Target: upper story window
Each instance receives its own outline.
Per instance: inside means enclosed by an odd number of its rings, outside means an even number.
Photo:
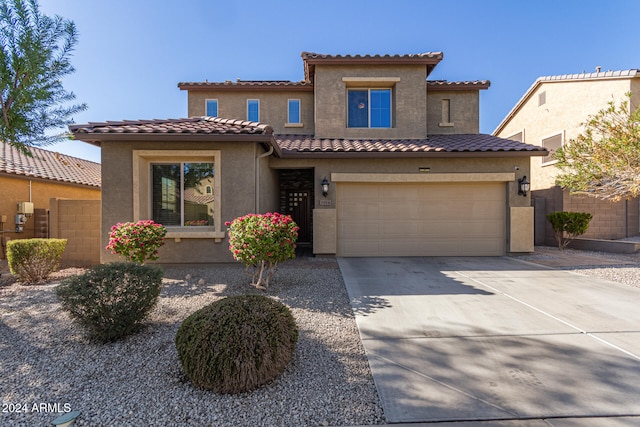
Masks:
[[[259,122],[260,120],[260,101],[256,99],[251,99],[247,100],[247,120],[255,122]]]
[[[206,102],[206,116],[213,117],[218,117],[218,100],[216,99],[207,99]]]
[[[292,125],[301,124],[300,101],[299,99],[288,99],[288,108],[287,125]]]
[[[348,127],[353,128],[391,128],[391,89],[348,89]]]
[[[563,145],[563,134],[558,134],[549,137],[542,140],[542,146],[548,150],[549,152],[548,156],[544,157],[542,160],[542,165],[554,163],[556,162],[553,156],[554,152]]]

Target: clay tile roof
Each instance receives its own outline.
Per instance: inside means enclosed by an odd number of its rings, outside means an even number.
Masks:
[[[313,85],[306,81],[294,82],[286,80],[262,80],[258,81],[248,80],[241,80],[239,79],[235,81],[215,82],[204,81],[206,82],[182,82],[178,83],[178,87],[182,90],[208,90],[212,89],[219,90],[247,91],[260,90],[270,91],[283,90],[313,90]]]
[[[288,155],[298,157],[306,155],[331,154],[390,154],[433,155],[463,153],[527,153],[531,155],[544,155],[548,152],[542,147],[528,144],[484,134],[454,134],[450,135],[432,135],[425,139],[386,140],[313,138],[313,136],[301,135],[277,135],[276,139],[284,157]]]
[[[423,64],[427,66],[427,74],[428,76],[438,63],[442,60],[444,56],[442,52],[428,52],[415,54],[393,55],[337,55],[321,54],[310,52],[302,52],[301,56],[304,63],[304,68],[305,80],[312,82],[315,71],[315,65],[320,63],[329,64],[359,64],[363,65],[388,64]]]
[[[491,84],[489,80],[459,81],[451,82],[444,80],[427,80],[427,84],[428,90],[469,90],[488,89]]]
[[[30,148],[32,158],[7,143],[0,142],[0,173],[28,177],[38,178],[84,185],[100,188],[101,184],[101,164],[90,161],[34,147]]]
[[[195,118],[142,120],[128,121],[113,121],[75,125],[69,125],[69,130],[81,140],[83,135],[95,134],[170,134],[195,135],[199,134],[210,135],[216,134],[220,135],[227,134],[268,135],[272,134],[273,130],[269,125],[248,121],[209,117],[193,117]]]
[[[342,60],[368,60],[372,59],[376,60],[383,59],[381,60],[425,59],[431,59],[440,60],[444,57],[442,52],[428,52],[416,54],[409,54],[401,55],[397,54],[393,55],[382,55],[378,54],[374,55],[339,55],[321,54],[310,52],[302,52],[301,57],[305,60],[333,60],[337,59]]]

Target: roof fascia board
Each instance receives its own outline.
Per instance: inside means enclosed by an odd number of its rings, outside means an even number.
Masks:
[[[191,84],[193,83],[184,84],[180,83],[177,87],[181,90],[194,91],[212,91],[221,92],[225,91],[232,92],[289,92],[293,91],[300,92],[313,92],[314,89],[313,84],[308,83],[304,85],[259,85],[209,84]]]
[[[103,142],[125,142],[129,141],[134,142],[183,142],[187,141],[194,142],[250,142],[265,143],[273,147],[275,152],[280,156],[281,150],[272,135],[231,134],[191,134],[169,133],[106,133],[102,134],[88,133],[81,133],[73,135],[75,139],[100,147]]]

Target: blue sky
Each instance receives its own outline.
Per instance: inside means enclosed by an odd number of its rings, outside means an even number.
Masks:
[[[640,33],[637,29],[640,4],[637,0],[440,0],[338,0],[309,1],[269,0],[120,0],[98,1],[76,0],[40,0],[42,11],[48,15],[59,15],[74,21],[79,31],[79,41],[72,59],[76,72],[65,79],[65,88],[74,92],[79,102],[87,102],[88,110],[74,117],[76,123],[129,119],[178,118],[187,116],[187,94],[176,87],[182,81],[268,80],[277,79],[300,81],[303,77],[302,51],[330,54],[407,54],[442,50],[444,57],[429,79],[464,80],[491,80],[491,88],[481,92],[481,133],[491,133],[536,79],[541,76],[595,71],[597,65],[604,70],[622,70],[640,67]],[[100,162],[99,149],[83,142],[72,141],[45,148]]]

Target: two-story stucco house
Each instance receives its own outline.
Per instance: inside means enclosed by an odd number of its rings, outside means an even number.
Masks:
[[[639,204],[637,199],[612,203],[585,196],[575,196],[555,185],[557,170],[552,154],[558,147],[575,138],[584,131],[583,123],[587,121],[588,117],[607,107],[609,102],[619,103],[628,99],[626,94],[631,93],[631,108],[640,105],[640,70],[610,71],[604,72],[597,68],[596,72],[542,77],[537,79],[494,131],[494,135],[545,147],[549,152],[548,156],[532,158],[531,183],[532,196],[535,207],[536,244],[554,244],[553,232],[545,217],[547,213],[555,211],[569,211],[590,212],[593,216],[588,232],[582,237],[596,239],[619,239],[639,234]]]
[[[342,256],[435,255],[500,255],[533,250],[533,214],[529,193],[518,186],[529,173],[530,157],[547,155],[545,148],[479,133],[479,93],[491,84],[487,81],[449,82],[427,78],[444,56],[440,51],[413,55],[323,55],[303,52],[304,79],[300,81],[266,81],[184,82],[177,85],[188,93],[188,119],[94,123],[70,126],[75,138],[102,148],[103,238],[105,245],[110,227],[117,222],[151,218],[166,225],[169,231],[160,262],[214,262],[230,260],[224,223],[246,213],[276,211],[291,214],[300,227],[299,244],[310,246],[314,253]],[[105,251],[103,261],[113,259]]]

